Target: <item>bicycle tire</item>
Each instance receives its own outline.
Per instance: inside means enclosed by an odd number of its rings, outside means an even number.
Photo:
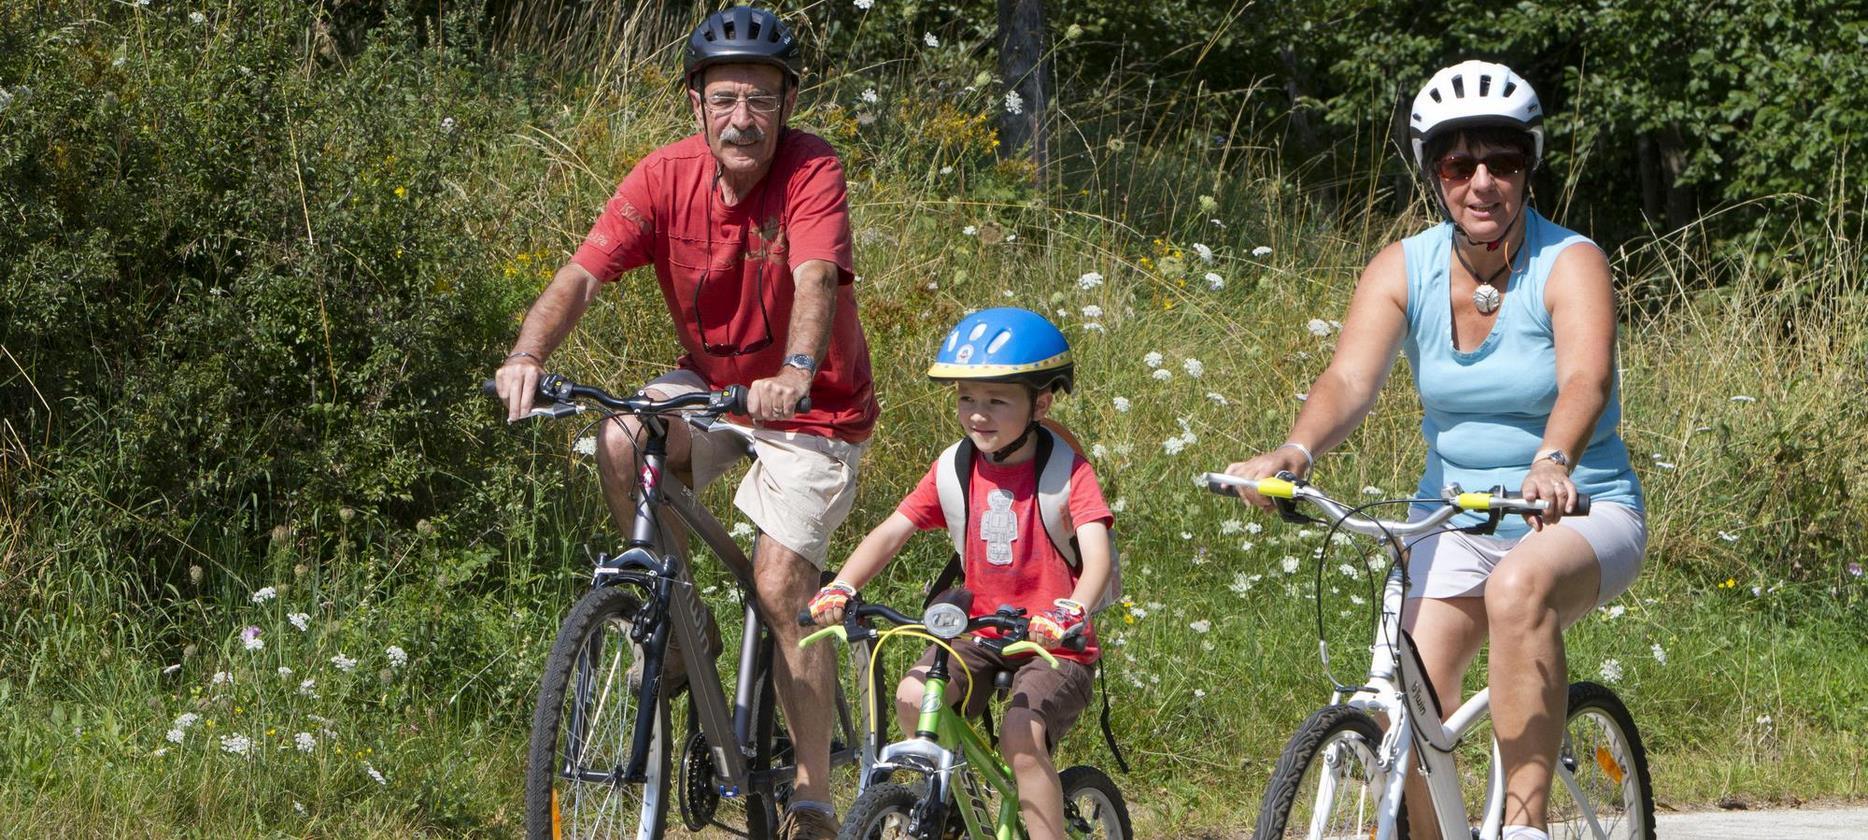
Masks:
[[[1060,773],[1068,836],[1072,838],[1095,838],[1099,840],[1132,840],[1133,834],[1125,801],[1119,789],[1107,775],[1095,767],[1080,765],[1067,768]]]
[[[1318,710],[1307,719],[1288,742],[1277,763],[1262,802],[1253,833],[1254,840],[1307,836],[1319,810],[1323,811],[1322,837],[1370,837],[1378,823],[1382,791],[1373,779],[1374,760],[1383,735],[1375,721],[1366,713],[1345,705],[1331,705]],[[1331,763],[1337,764],[1335,793],[1326,804],[1321,787]],[[1396,836],[1404,840],[1407,835],[1405,823],[1397,819]],[[1349,758],[1360,764],[1359,773],[1356,768],[1347,766]]]
[[[848,811],[839,833],[839,840],[913,840],[913,836],[907,832],[913,813],[922,796],[914,789],[893,783],[879,783],[871,786],[859,795]]]
[[[637,693],[629,687],[628,667],[636,654],[627,634],[644,598],[636,585],[619,582],[587,593],[564,619],[540,681],[527,764],[525,804],[527,836],[536,840],[574,838],[661,836],[665,830],[669,799],[671,723],[667,699],[658,700],[644,783],[620,783],[596,777],[619,770],[628,757],[636,715]],[[568,777],[567,765],[593,777],[581,780]]]
[[[1606,687],[1588,681],[1570,684],[1564,735],[1557,762],[1570,770],[1590,805],[1596,823],[1612,840],[1655,840],[1653,793],[1645,750],[1630,712],[1616,694]],[[1551,840],[1597,837],[1577,800],[1561,777],[1553,780],[1546,821]]]

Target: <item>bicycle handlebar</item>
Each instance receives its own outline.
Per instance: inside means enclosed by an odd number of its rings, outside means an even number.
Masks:
[[[863,619],[880,618],[897,626],[922,624],[921,619],[911,617],[885,605],[852,600],[846,608],[843,624],[824,627],[800,640],[799,645],[803,647],[828,635],[836,635],[847,641],[853,637],[860,639],[875,633],[863,625]],[[1024,640],[1030,621],[1022,615],[1022,610],[1003,607],[995,613],[970,618],[964,632],[993,628],[1006,632],[1004,654],[1023,652],[1025,648],[1013,649],[1020,644],[1030,644],[1031,648],[1042,650],[1040,646]],[[1060,642],[1059,649],[1079,652],[1086,650],[1088,642],[1081,632],[1073,632]],[[816,622],[807,607],[799,612],[796,619],[800,626],[811,626]]]
[[[538,383],[537,396],[545,400],[547,404],[533,408],[532,416],[564,417],[583,411],[584,407],[577,404],[577,400],[589,400],[616,411],[640,415],[669,413],[686,409],[700,409],[703,414],[747,414],[749,389],[742,385],[730,385],[718,392],[692,392],[661,400],[652,399],[643,393],[626,398],[619,398],[598,387],[579,384],[562,375],[546,374]],[[499,396],[496,383],[491,379],[481,382],[481,392],[496,400]],[[801,413],[810,410],[811,398],[807,395],[796,403],[795,412]]]
[[[1514,513],[1541,513],[1549,508],[1548,500],[1528,500],[1499,486],[1485,492],[1466,492],[1454,485],[1444,489],[1444,497],[1401,500],[1420,505],[1439,503],[1440,509],[1423,519],[1412,522],[1379,520],[1359,515],[1357,506],[1338,501],[1290,473],[1281,473],[1278,477],[1253,480],[1222,473],[1210,472],[1201,476],[1209,490],[1222,495],[1238,496],[1240,488],[1249,489],[1274,500],[1285,519],[1303,519],[1296,514],[1294,502],[1300,500],[1316,505],[1348,529],[1373,536],[1418,534],[1437,529],[1458,512],[1477,512],[1490,514],[1486,523],[1467,529],[1482,534],[1492,533],[1503,515]],[[1590,497],[1579,493],[1566,516],[1587,516],[1591,504]]]

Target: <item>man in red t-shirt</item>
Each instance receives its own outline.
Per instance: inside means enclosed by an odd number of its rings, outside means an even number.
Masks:
[[[866,340],[857,317],[845,181],[835,152],[823,139],[784,126],[796,100],[798,47],[789,29],[768,11],[738,7],[712,15],[690,38],[687,54],[690,105],[702,131],[650,153],[626,175],[580,247],[532,306],[495,382],[513,420],[529,413],[545,359],[566,337],[602,285],[639,266],[652,265],[685,353],[672,371],[644,388],[659,397],[746,383],[751,427],[741,432],[703,432],[676,423],[669,428],[668,463],[698,489],[750,451],[757,457],[739,489],[735,504],[761,531],[754,554],[756,586],[769,615],[793,617],[818,587],[831,533],[853,507],[858,460],[878,414]],[[815,837],[835,829],[827,785],[829,721],[816,711],[831,706],[834,665],[826,649],[799,650],[796,622],[780,620],[772,627],[780,654],[778,692],[799,758],[792,807],[819,813],[789,814],[780,836]],[[608,505],[623,534],[631,533],[638,468],[635,427],[627,420],[607,425],[599,437],[599,466]],[[808,394],[809,411],[794,411]]]

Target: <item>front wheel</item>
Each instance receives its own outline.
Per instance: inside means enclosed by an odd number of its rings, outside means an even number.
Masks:
[[[564,620],[541,679],[528,758],[525,801],[526,835],[530,839],[660,837],[664,831],[669,797],[671,737],[668,701],[659,699],[650,720],[650,739],[641,778],[624,779],[638,714],[639,693],[631,684],[630,671],[639,653],[629,635],[642,603],[642,590],[624,583],[588,592]]]
[[[1653,840],[1655,836],[1652,791],[1645,751],[1637,729],[1624,704],[1608,687],[1581,681],[1570,686],[1567,717],[1548,808],[1548,833],[1553,840]]]
[[[1099,840],[1131,840],[1133,835],[1125,802],[1119,790],[1111,779],[1097,768],[1079,765],[1067,768],[1060,773],[1068,836],[1072,838],[1095,838]]]
[[[1381,737],[1380,729],[1370,715],[1346,705],[1332,705],[1313,713],[1288,743],[1280,757],[1266,791],[1253,835],[1256,840],[1303,837],[1361,838],[1374,836],[1380,813],[1383,777],[1376,763]]]
[[[914,790],[895,783],[883,783],[870,786],[858,797],[849,810],[839,832],[839,840],[917,840],[909,829],[920,795]]]

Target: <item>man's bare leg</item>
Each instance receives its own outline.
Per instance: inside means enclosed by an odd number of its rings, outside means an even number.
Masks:
[[[829,749],[833,715],[829,712],[834,702],[834,654],[827,644],[799,649],[797,642],[813,628],[801,628],[794,619],[820,586],[821,570],[804,558],[762,534],[758,538],[754,562],[755,581],[762,606],[774,622],[771,628],[778,654],[774,674],[775,690],[789,728],[797,767],[793,800],[830,802],[829,771]]]

